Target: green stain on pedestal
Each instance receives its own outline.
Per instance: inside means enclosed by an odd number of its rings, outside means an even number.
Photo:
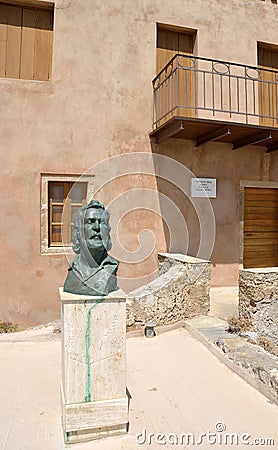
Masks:
[[[92,311],[97,305],[98,304],[103,302],[104,298],[97,300],[89,309],[87,319],[87,325],[85,339],[86,360],[87,370],[86,391],[85,398],[84,402],[91,402],[91,396],[92,398],[91,389],[91,366],[90,357],[91,335],[91,315]]]

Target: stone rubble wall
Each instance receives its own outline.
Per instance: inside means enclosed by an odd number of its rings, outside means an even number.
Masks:
[[[246,269],[240,270],[239,277],[239,318],[250,320],[254,330],[258,334],[266,337],[278,345],[278,269],[272,268],[266,269]]]
[[[209,298],[210,282],[210,262],[180,254],[159,254],[159,277],[148,284],[130,293],[127,303],[127,325],[128,329],[144,325],[148,322],[154,322],[154,325],[166,325],[199,315],[206,315],[209,310],[210,296]]]
[[[277,0],[260,0],[265,2],[268,3],[277,4],[278,2]]]
[[[232,336],[227,338],[223,337],[217,339],[216,344],[226,355],[231,361],[245,371],[250,372],[248,373],[253,377],[247,381],[255,380],[251,384],[271,400],[278,404],[278,358],[267,352],[265,350],[258,346],[248,342],[244,339],[237,336]],[[246,379],[245,375],[239,372],[237,373],[245,379]]]

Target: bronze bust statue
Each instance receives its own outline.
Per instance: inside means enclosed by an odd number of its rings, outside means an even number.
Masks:
[[[109,225],[110,213],[98,200],[93,200],[81,207],[78,211],[75,218],[72,236],[73,250],[77,255],[74,261],[68,270],[68,274],[64,284],[64,291],[76,294],[99,296],[104,296],[113,291],[118,289],[116,276],[119,262],[107,254],[112,246],[110,235],[111,226]]]

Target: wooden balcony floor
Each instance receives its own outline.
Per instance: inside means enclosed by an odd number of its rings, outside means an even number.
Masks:
[[[267,152],[278,150],[278,129],[270,126],[245,124],[235,122],[196,118],[192,117],[182,117],[174,116],[156,129],[150,133],[150,137],[154,138],[157,144],[168,138],[186,139],[195,141],[197,147],[211,141],[231,144],[234,150],[242,148],[248,145],[255,145],[265,147]]]

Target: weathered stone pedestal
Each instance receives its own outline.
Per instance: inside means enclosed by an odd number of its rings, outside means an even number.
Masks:
[[[126,394],[126,373],[125,350],[126,322],[126,298],[122,291],[115,291],[105,297],[101,297],[77,295],[65,292],[60,288],[62,330],[62,384],[61,388],[62,400],[62,414],[64,434],[66,443],[78,442],[127,432],[128,418],[128,398]]]

